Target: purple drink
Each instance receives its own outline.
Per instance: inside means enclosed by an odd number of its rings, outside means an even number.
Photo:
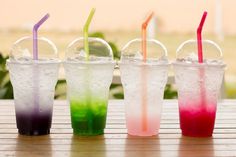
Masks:
[[[52,113],[50,112],[46,113],[34,113],[36,114],[28,113],[16,113],[16,118],[17,126],[19,134],[26,135],[45,135],[50,133],[51,124],[52,118]]]

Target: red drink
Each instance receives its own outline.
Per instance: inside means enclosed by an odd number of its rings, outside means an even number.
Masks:
[[[182,134],[185,136],[200,137],[207,137],[212,136],[213,131],[214,127],[216,111],[216,104],[209,104],[205,103],[201,104],[196,104],[192,103],[188,104],[184,104],[184,105],[180,103],[179,107],[180,121],[180,125],[182,132]]]

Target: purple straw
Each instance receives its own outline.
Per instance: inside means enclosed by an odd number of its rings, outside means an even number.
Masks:
[[[34,60],[38,60],[38,37],[37,39],[38,34],[38,30],[41,25],[48,19],[50,15],[47,13],[43,18],[34,25],[33,30],[33,58]]]

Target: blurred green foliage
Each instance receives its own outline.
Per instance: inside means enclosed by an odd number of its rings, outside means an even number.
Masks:
[[[6,61],[8,58],[9,57],[4,57],[0,51],[0,99],[12,99],[13,97],[13,89],[9,78],[9,74],[7,69],[6,66]]]
[[[56,85],[55,90],[55,94],[54,98],[57,99],[66,99],[66,80],[64,79],[59,79]]]
[[[113,52],[114,59],[119,60],[120,58],[120,52],[118,48],[115,43],[111,41],[108,41],[105,39],[105,35],[101,32],[94,32],[90,34],[89,33],[89,37],[95,37],[100,38],[106,41],[107,41],[111,48]]]
[[[173,85],[169,84],[167,84],[165,88],[164,97],[164,99],[176,99],[177,97],[177,92],[174,88],[173,90]]]

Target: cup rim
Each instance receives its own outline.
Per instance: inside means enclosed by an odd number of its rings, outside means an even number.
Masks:
[[[38,64],[40,65],[45,64],[43,65],[48,64],[60,64],[61,62],[61,60],[59,59],[43,60],[32,60],[28,62],[16,60],[13,60],[7,59],[6,63],[9,64],[15,64],[26,65],[30,65],[35,64],[33,65]]]
[[[124,62],[120,61],[119,60],[118,65],[125,65],[140,66],[169,66],[172,64],[169,62],[163,63],[155,62],[149,63],[151,62]]]
[[[196,62],[194,63],[189,63],[183,62],[175,61],[171,63],[173,66],[178,66],[187,68],[190,67],[194,67],[198,68],[203,67],[220,68],[225,68],[227,66],[224,62],[220,64],[215,64],[201,63]]]
[[[118,62],[114,60],[110,60],[100,61],[102,60],[96,61],[73,61],[63,60],[62,63],[65,64],[73,64],[88,65],[99,65],[114,64],[114,65]]]

